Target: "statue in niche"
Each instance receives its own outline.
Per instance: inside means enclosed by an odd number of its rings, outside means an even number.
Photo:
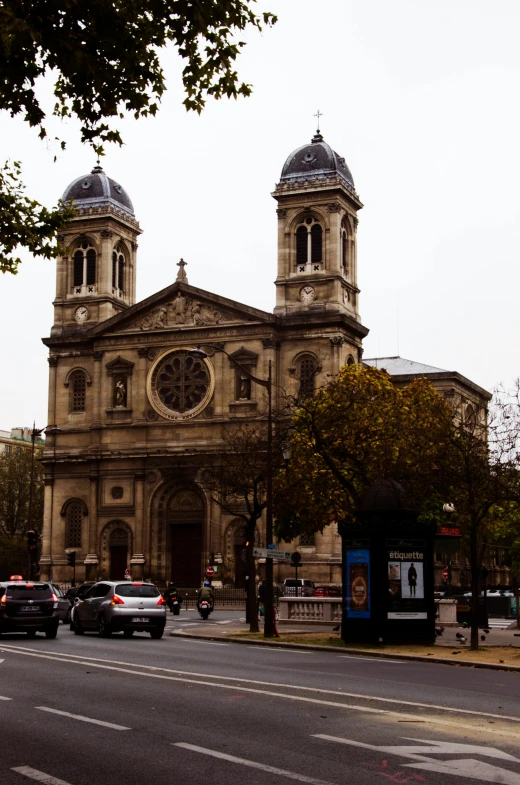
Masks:
[[[241,374],[240,378],[239,391],[239,400],[251,400],[251,381],[245,374]]]
[[[115,408],[125,408],[127,404],[127,394],[126,381],[121,378],[117,380],[115,387]]]
[[[186,298],[181,294],[183,293],[179,291],[173,303],[173,313],[174,319],[176,324],[186,324],[186,308],[187,310]]]

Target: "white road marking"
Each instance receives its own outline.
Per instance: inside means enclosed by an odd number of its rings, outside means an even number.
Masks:
[[[384,658],[371,658],[362,656],[350,655],[339,655],[339,659],[340,658],[352,659],[360,661],[370,661],[377,662],[380,664],[384,663],[397,664],[409,664],[404,661],[392,660]]]
[[[222,621],[217,621],[213,623],[224,625],[222,624],[227,624],[232,623],[232,620],[224,620]]]
[[[224,643],[207,641],[203,641],[195,640],[193,638],[190,638],[186,639],[182,639],[186,642],[189,643],[195,643],[199,645],[204,645],[225,646],[229,646],[229,644],[228,643]],[[201,675],[203,674],[199,674],[197,675]]]
[[[402,766],[407,767],[481,780],[491,783],[500,783],[504,785],[520,785],[520,775],[510,770],[503,769],[472,758],[461,758],[454,760],[433,760],[425,755],[438,754],[444,755],[465,753],[520,763],[519,759],[495,748],[488,748],[476,745],[418,739],[407,739],[413,741],[419,741],[421,746],[379,746],[317,733],[314,737],[364,749],[368,749],[385,754],[393,754],[416,761]]]
[[[259,646],[258,649],[262,651],[273,652],[280,653],[280,652],[293,654],[308,655],[312,655],[315,653],[306,651],[289,649],[282,648],[278,648],[273,646]]]
[[[96,719],[59,710],[43,706],[36,706],[35,709],[41,710],[81,721],[107,727],[116,730],[129,730],[132,728]]]
[[[14,699],[8,697],[2,696],[0,696],[0,700],[6,701],[10,701]]]
[[[46,785],[69,785],[71,784],[45,773],[27,766],[13,767],[11,770],[33,780],[43,783]]]
[[[484,728],[473,725],[465,725],[456,720],[451,721],[442,719],[387,710],[328,701],[241,686],[237,686],[185,678],[188,676],[234,682],[240,685],[244,684],[283,688],[326,695],[332,695],[430,709],[438,709],[444,713],[449,712],[466,715],[475,716],[479,719],[496,718],[507,721],[520,722],[520,717],[516,717],[455,708],[366,695],[279,683],[258,681],[233,677],[226,677],[213,674],[204,674],[110,660],[73,655],[33,649],[1,644],[0,651],[9,651],[38,658],[81,665],[87,664],[100,669],[167,680],[253,693],[312,703],[363,712],[397,717],[401,719],[423,719],[428,722],[447,726],[477,730],[483,730],[487,733],[512,736],[518,739],[518,734],[510,731],[490,729],[488,725]],[[165,675],[157,671],[165,671]],[[142,670],[128,670],[139,668]],[[179,676],[168,675],[173,673]]]
[[[180,742],[172,746],[180,747],[195,752],[252,768],[258,769],[272,774],[276,774],[303,783],[309,783],[309,785],[331,785],[331,783],[323,780],[310,777],[301,774],[270,766],[266,764],[253,761],[233,756],[228,754],[186,743]]]

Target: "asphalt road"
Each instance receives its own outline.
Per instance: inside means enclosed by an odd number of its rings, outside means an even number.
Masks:
[[[520,677],[514,673],[480,670],[441,665],[347,657],[339,652],[309,652],[189,639],[179,635],[156,641],[141,633],[125,640],[120,634],[104,640],[91,633],[79,638],[62,625],[57,640],[3,634],[0,640],[0,782],[4,785],[44,782],[48,785],[216,785],[238,782],[244,785],[269,785],[290,780],[321,785],[363,785],[388,781],[441,785],[481,781],[520,785]],[[186,616],[168,622],[176,629],[197,624]],[[223,612],[212,616],[208,627],[237,617]]]

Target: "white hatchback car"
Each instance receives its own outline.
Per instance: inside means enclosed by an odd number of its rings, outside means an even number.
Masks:
[[[75,634],[80,635],[89,630],[96,630],[102,637],[108,637],[114,632],[122,631],[125,637],[130,637],[136,631],[148,631],[152,638],[160,639],[163,635],[166,622],[167,609],[164,599],[156,586],[150,583],[123,581],[102,581],[93,585],[85,595],[75,604],[73,616],[73,627]]]

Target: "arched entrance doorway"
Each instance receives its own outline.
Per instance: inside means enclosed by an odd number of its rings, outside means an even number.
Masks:
[[[119,580],[124,578],[125,570],[128,564],[128,535],[126,530],[122,528],[115,528],[110,532],[109,541],[109,570],[110,580]]]
[[[183,490],[172,494],[168,501],[166,511],[166,519],[168,532],[167,545],[171,557],[170,564],[170,577],[178,586],[187,587],[199,586],[202,578],[202,556],[203,540],[204,506],[201,496],[195,490]]]

